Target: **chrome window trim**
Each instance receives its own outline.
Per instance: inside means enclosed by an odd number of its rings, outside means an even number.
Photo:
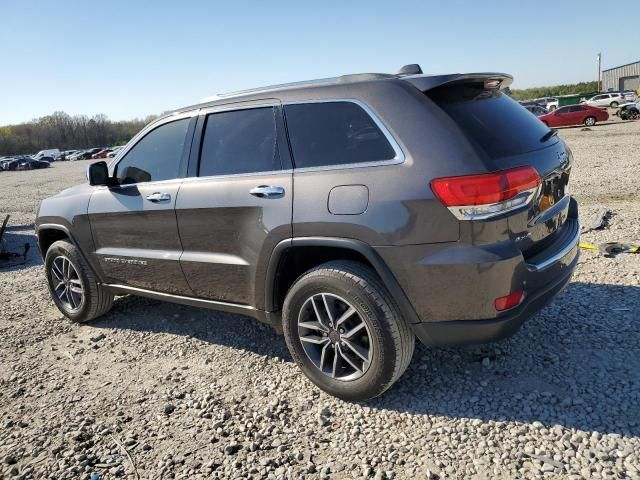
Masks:
[[[123,184],[106,186],[97,186],[97,188],[106,189],[121,189],[128,188],[136,186],[150,186],[167,184],[172,183],[177,183],[182,184],[186,178],[182,178],[178,177],[179,178],[174,178],[170,179],[154,181]]]
[[[149,133],[162,125],[187,118],[190,118],[198,115],[200,110],[197,109],[186,112],[172,114],[154,121],[147,125],[130,140],[108,164],[108,169],[110,176],[112,176],[118,164],[128,153],[131,149]],[[125,184],[128,185],[134,185],[152,183],[154,182],[137,182],[139,183]],[[164,180],[162,181],[174,180],[181,177],[175,177],[177,178]]]
[[[366,168],[391,165],[403,164],[406,159],[404,152],[399,144],[386,126],[374,111],[365,103],[359,99],[349,98],[328,98],[326,99],[312,99],[296,101],[288,101],[281,103],[285,109],[285,118],[286,116],[286,105],[294,105],[320,103],[352,103],[362,108],[365,112],[373,121],[383,134],[395,152],[395,156],[391,159],[374,161],[322,166],[294,168],[294,172],[298,172],[302,173],[307,172],[348,169],[357,168]],[[293,155],[294,162],[295,164],[295,155]]]
[[[200,110],[200,114],[205,116],[211,114],[223,112],[241,110],[263,108],[271,108],[278,107],[282,105],[279,100],[272,98],[261,100],[253,100],[244,102],[224,104],[203,108]]]

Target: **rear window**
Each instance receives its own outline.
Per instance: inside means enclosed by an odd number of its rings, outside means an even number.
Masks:
[[[322,102],[314,103],[286,105],[285,109],[288,131],[296,168],[342,165],[389,160],[393,159],[396,153],[383,133],[370,116],[357,104],[350,102]]]
[[[498,91],[489,91],[473,84],[450,86],[435,89],[427,92],[428,96],[449,115],[473,144],[492,158],[517,155],[545,147],[557,142],[557,138],[551,139],[543,144],[540,139],[550,130],[543,123],[507,95]]]

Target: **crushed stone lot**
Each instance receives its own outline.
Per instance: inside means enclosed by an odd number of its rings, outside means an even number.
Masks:
[[[33,237],[33,224],[38,201],[84,179],[87,161],[55,163],[47,170],[0,172],[0,213],[12,215],[7,239],[13,252],[29,241],[32,247],[26,264],[0,268],[0,479],[167,479],[172,478],[373,479],[499,478],[640,479],[640,254],[620,254],[611,259],[584,249],[573,281],[557,299],[508,340],[489,345],[431,350],[419,345],[408,371],[385,396],[365,404],[347,403],[328,396],[310,384],[292,361],[283,338],[264,325],[244,317],[135,297],[119,296],[109,314],[87,325],[75,325],[63,318],[49,298],[42,265]],[[580,203],[583,224],[603,206],[612,212],[607,229],[585,233],[582,241],[593,243],[612,241],[640,242],[640,121],[559,130],[576,157],[569,187]]]

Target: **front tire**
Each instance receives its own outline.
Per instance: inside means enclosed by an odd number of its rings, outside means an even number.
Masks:
[[[60,311],[72,321],[78,323],[88,322],[104,314],[111,309],[114,296],[98,282],[97,278],[81,256],[76,246],[64,239],[53,243],[47,251],[45,258],[45,267],[49,290],[54,302]]]
[[[596,123],[596,118],[591,116],[587,117],[586,117],[584,121],[584,125],[588,127],[594,126]]]
[[[287,294],[283,308],[283,328],[287,345],[292,356],[305,375],[320,388],[331,395],[350,401],[361,401],[373,398],[383,393],[399,378],[409,365],[415,346],[415,337],[401,316],[392,298],[375,272],[363,264],[352,261],[331,261],[310,270],[297,279]]]

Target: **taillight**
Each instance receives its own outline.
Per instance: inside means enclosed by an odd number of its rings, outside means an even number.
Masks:
[[[530,202],[541,183],[540,177],[534,167],[527,166],[483,174],[439,178],[431,181],[431,188],[436,196],[458,219],[465,220],[486,219],[518,208]]]
[[[524,297],[524,291],[515,291],[508,295],[503,297],[496,298],[494,302],[494,306],[497,311],[503,311],[514,307],[520,304]]]

